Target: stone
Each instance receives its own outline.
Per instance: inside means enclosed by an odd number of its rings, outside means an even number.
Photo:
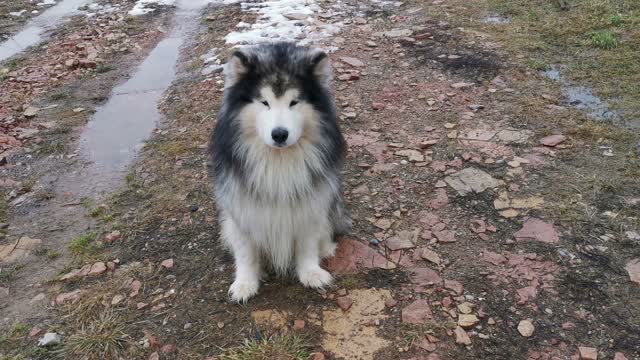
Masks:
[[[38,346],[45,347],[60,344],[62,340],[61,336],[59,334],[52,332],[47,332],[49,333],[45,333],[43,337],[39,339],[38,344]]]
[[[535,218],[528,218],[523,225],[522,229],[515,233],[514,236],[517,241],[538,241],[548,243],[559,243],[559,236],[554,226],[539,219]]]
[[[630,240],[632,240],[637,241],[635,240],[640,240],[640,235],[638,232],[632,231],[626,231],[625,233],[626,237]]]
[[[465,330],[459,326],[458,325],[454,331],[454,333],[456,337],[456,344],[467,345],[471,345],[471,340]]]
[[[390,298],[386,300],[385,301],[385,307],[388,308],[394,308],[398,304],[397,300],[393,299],[394,298]]]
[[[596,348],[579,346],[578,349],[580,359],[585,360],[597,360],[598,356],[598,352]]]
[[[293,329],[296,330],[302,330],[304,329],[306,324],[304,320],[298,319],[297,318],[294,322]]]
[[[416,285],[421,286],[442,285],[442,279],[438,273],[428,268],[414,268],[410,270],[412,272],[411,281]]]
[[[322,340],[321,347],[324,351],[331,352],[335,358],[345,359],[373,360],[376,352],[391,345],[390,341],[376,334],[376,328],[370,325],[388,319],[385,309],[385,302],[391,298],[391,293],[385,289],[355,289],[350,291],[350,296],[354,301],[349,312],[344,312],[339,309],[334,309],[323,311],[322,316]]]
[[[131,293],[130,291],[129,297],[132,298],[138,295],[139,293],[139,291],[142,285],[140,281],[136,280],[133,280],[130,285]]]
[[[614,359],[612,360],[628,360],[628,359],[623,353],[617,352],[614,355]]]
[[[412,35],[412,31],[408,29],[392,29],[394,30],[387,31],[382,33],[382,36],[390,38],[407,37],[411,36]]]
[[[534,331],[534,327],[531,321],[529,320],[523,320],[519,322],[517,329],[520,334],[524,337],[530,337],[533,335]]]
[[[471,83],[462,82],[459,82],[451,84],[451,88],[458,89],[464,89],[472,87],[475,84]]]
[[[385,104],[384,103],[374,102],[372,104],[372,109],[375,110],[383,110],[385,108]]]
[[[36,239],[24,236],[10,244],[4,245],[0,245],[0,262],[11,263],[19,261],[24,259],[28,257],[42,242],[40,239]]]
[[[105,236],[105,242],[109,243],[113,243],[115,241],[119,240],[121,237],[121,232],[117,230],[113,231]]]
[[[404,249],[409,249],[415,247],[418,239],[419,230],[417,229],[413,231],[409,231],[405,230],[398,232],[398,234],[386,240],[385,245],[387,248],[393,251]]]
[[[441,259],[439,255],[439,254],[432,250],[425,248],[426,249],[422,249],[420,256],[424,259],[437,265],[441,264]]]
[[[258,327],[262,328],[275,329],[281,329],[287,326],[288,320],[287,321],[289,314],[286,312],[273,309],[274,310],[265,310],[255,311],[250,314],[252,318]]]
[[[631,281],[639,285],[640,285],[640,258],[636,258],[631,260],[626,264],[625,269],[628,273]]]
[[[107,268],[105,263],[103,262],[96,262],[96,263],[92,265],[90,270],[88,274],[90,276],[98,276],[106,272]]]
[[[328,270],[335,274],[339,275],[356,273],[363,269],[393,269],[397,266],[393,262],[389,261],[382,255],[365,244],[353,239],[341,237],[338,242],[335,256],[327,260],[326,266]]]
[[[531,131],[527,130],[507,129],[503,129],[496,134],[496,139],[501,142],[509,144],[519,144],[526,143],[533,134]]]
[[[463,328],[470,328],[477,324],[479,320],[476,315],[472,314],[460,314],[458,317],[458,326],[462,327]]]
[[[55,300],[54,300],[57,305],[69,304],[73,304],[77,302],[80,298],[82,294],[82,292],[79,288],[75,290],[70,292],[64,293],[62,293],[56,296]]]
[[[493,178],[487,173],[481,170],[471,167],[462,170],[449,176],[444,179],[447,184],[457,191],[459,195],[464,196],[472,192],[476,193],[480,193],[490,188],[495,188],[501,185],[502,182]]]
[[[166,269],[172,269],[174,265],[174,260],[172,259],[167,259],[161,262],[161,266]]]
[[[444,231],[434,231],[433,234],[437,239],[439,243],[449,243],[454,242],[456,241],[454,232],[446,230],[442,230]]]
[[[353,302],[353,300],[349,297],[346,296],[342,297],[338,297],[336,300],[337,305],[344,311],[347,311],[352,306]]]
[[[540,139],[539,143],[543,145],[550,147],[555,147],[560,144],[564,142],[566,139],[566,137],[562,135],[551,135]]]
[[[400,150],[395,152],[395,155],[400,156],[407,157],[410,162],[424,162],[425,158],[423,154],[420,151],[409,149],[405,150]]]
[[[37,327],[33,327],[30,331],[28,335],[30,337],[34,337],[39,335],[43,330],[41,328]]]
[[[471,314],[473,310],[474,305],[468,302],[466,302],[459,304],[457,307],[458,311],[462,314]]]
[[[120,303],[121,301],[125,299],[125,296],[118,294],[112,298],[111,305],[116,305]]]
[[[402,322],[406,323],[415,324],[424,324],[425,322],[433,317],[433,315],[428,300],[420,299],[416,300],[408,306],[402,309]]]
[[[356,58],[352,57],[340,57],[339,60],[353,67],[364,67],[365,65],[362,61]]]
[[[457,295],[462,295],[463,291],[463,285],[461,282],[453,280],[449,280],[445,279],[444,282],[444,287],[447,289],[451,290]]]
[[[31,106],[29,106],[24,110],[23,115],[27,118],[32,118],[36,116],[40,110],[39,108]]]

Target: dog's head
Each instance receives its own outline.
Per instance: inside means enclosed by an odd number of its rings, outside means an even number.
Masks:
[[[314,141],[313,137],[317,136],[323,109],[333,108],[333,103],[328,94],[328,90],[331,77],[331,69],[326,53],[288,43],[275,43],[245,48],[234,53],[225,68],[225,86],[229,100],[240,110],[237,117],[241,123],[243,135],[254,135],[270,147],[283,149],[298,143],[302,139]]]

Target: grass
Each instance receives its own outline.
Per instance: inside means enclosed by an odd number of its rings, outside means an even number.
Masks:
[[[44,248],[40,248],[33,253],[37,256],[45,257],[50,260],[54,260],[60,257],[61,255],[59,251],[52,249]]]
[[[78,237],[74,239],[68,244],[68,248],[73,255],[80,255],[86,253],[90,247],[90,245],[96,240],[97,234],[92,232]]]
[[[123,319],[111,310],[102,310],[94,320],[83,326],[66,340],[64,345],[60,352],[64,358],[73,359],[85,359],[90,360],[109,359],[128,358],[126,355],[135,344],[131,338],[126,332],[126,325]]]
[[[598,30],[592,32],[590,36],[592,46],[603,49],[612,49],[618,47],[618,40],[616,35],[610,30]]]
[[[275,336],[261,341],[255,340],[248,341],[243,345],[237,348],[227,350],[224,354],[218,357],[221,360],[305,360],[310,358],[309,346],[302,337],[295,335],[284,335],[280,336]]]
[[[115,65],[107,64],[100,63],[100,65],[99,63],[94,71],[97,73],[104,73],[112,71],[116,69]]]
[[[23,267],[25,265],[11,265],[4,267],[0,267],[0,284],[4,285],[9,283],[14,280],[19,272]]]

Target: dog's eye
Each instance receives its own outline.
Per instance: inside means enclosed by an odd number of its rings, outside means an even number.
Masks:
[[[298,101],[294,100],[292,100],[290,104],[290,107],[292,107],[298,104]]]
[[[261,103],[266,106],[269,107],[269,103],[266,101],[262,101]]]

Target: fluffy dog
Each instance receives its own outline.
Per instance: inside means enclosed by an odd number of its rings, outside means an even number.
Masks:
[[[306,287],[323,288],[332,282],[331,274],[319,266],[321,258],[333,256],[336,248],[334,236],[349,230],[352,222],[344,209],[340,190],[339,171],[345,152],[345,142],[338,126],[335,105],[330,91],[331,67],[326,53],[288,43],[275,43],[245,48],[234,53],[225,68],[225,95],[211,142],[211,170],[221,226],[221,238],[233,254],[236,268],[234,281],[229,290],[232,301],[245,302],[258,292],[265,259],[280,275],[293,269],[301,283]]]

